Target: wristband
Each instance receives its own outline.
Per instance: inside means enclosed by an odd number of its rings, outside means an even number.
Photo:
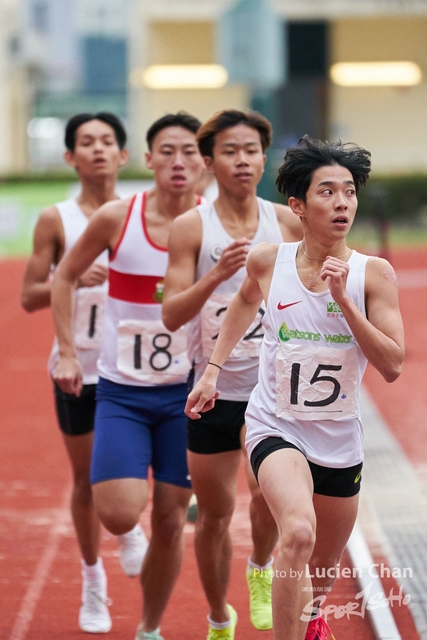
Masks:
[[[212,365],[220,369],[221,371],[222,367],[221,366],[213,362],[209,361],[208,361],[207,365],[208,364]]]

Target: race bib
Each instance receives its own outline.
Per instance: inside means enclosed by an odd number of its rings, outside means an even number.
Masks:
[[[276,356],[276,389],[277,393],[276,408],[277,416],[283,418],[291,417],[303,420],[320,420],[355,417],[357,412],[358,362],[356,346],[347,349],[319,348],[314,349],[301,345],[288,345],[279,344]]]
[[[201,326],[203,355],[209,359],[212,354],[226,310],[235,294],[217,294],[212,296],[205,304],[201,312]],[[265,307],[263,302],[255,319],[245,334],[234,348],[229,357],[234,359],[241,358],[251,358],[259,357],[260,348],[264,334],[264,330],[261,322],[265,312]]]
[[[83,288],[78,290],[78,294],[75,298],[74,325],[74,342],[76,347],[80,349],[100,349],[102,333],[102,322],[107,294],[106,291],[94,291],[89,288]]]
[[[168,332],[161,321],[147,321],[125,320],[119,323],[118,329],[117,370],[125,376],[146,384],[167,384],[181,381],[187,376],[190,369],[190,365],[187,355],[187,342],[185,330],[181,328],[173,333]]]

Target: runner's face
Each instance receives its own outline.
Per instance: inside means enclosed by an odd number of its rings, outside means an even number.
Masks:
[[[74,152],[66,151],[66,159],[69,164],[75,168],[80,177],[94,178],[107,176],[116,174],[119,167],[126,163],[128,156],[128,152],[119,148],[114,129],[109,125],[99,120],[92,120],[83,124],[76,130]]]
[[[224,130],[216,134],[213,152],[213,158],[205,158],[206,167],[215,174],[219,185],[226,189],[244,194],[250,192],[255,192],[257,186],[261,179],[266,159],[262,149],[261,141],[259,132],[253,128],[240,124]]]
[[[353,223],[358,203],[353,178],[349,170],[339,165],[333,165],[322,167],[313,172],[311,182],[306,194],[306,202],[290,197],[290,204],[295,211],[294,206],[297,206],[298,215],[301,215],[305,229],[309,228],[314,235],[325,240],[336,241],[346,236]]]
[[[146,163],[148,168],[154,171],[156,184],[160,189],[176,194],[184,194],[194,190],[202,175],[203,161],[197,146],[195,134],[181,126],[171,126],[163,129],[157,133],[152,143],[152,150],[146,154]]]

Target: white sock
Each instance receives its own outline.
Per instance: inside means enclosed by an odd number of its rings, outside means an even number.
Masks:
[[[231,626],[231,619],[225,622],[221,623],[215,622],[208,616],[207,617],[210,626],[214,629],[218,630],[222,630],[226,629]]]
[[[248,561],[248,567],[251,569],[257,569],[261,571],[265,571],[271,568],[274,562],[274,558],[272,556],[266,566],[260,566],[254,563],[249,557]]]
[[[81,560],[82,570],[82,575],[88,582],[92,582],[97,583],[102,581],[105,575],[102,559],[101,557],[98,557],[96,565],[87,565],[83,559]]]

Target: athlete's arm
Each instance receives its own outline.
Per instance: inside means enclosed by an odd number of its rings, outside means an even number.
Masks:
[[[63,251],[64,241],[64,235],[61,220],[57,208],[53,206],[46,209],[41,213],[34,230],[33,245],[33,251],[26,265],[21,292],[21,305],[26,311],[30,312],[50,306],[51,294],[51,283],[48,279],[52,266],[58,262]]]
[[[208,273],[199,280],[195,282],[197,262],[202,240],[202,223],[197,209],[193,209],[188,212],[177,217],[173,222],[170,233],[168,247],[169,256],[165,282],[162,309],[162,316],[164,324],[170,331],[174,331],[192,319],[201,309],[220,283],[228,279],[245,264],[248,252],[247,245],[251,242],[245,238],[234,242],[225,249],[218,261]]]
[[[303,230],[300,218],[295,214],[289,206],[273,203],[276,211],[278,221],[282,232],[283,240],[286,242],[295,242],[301,240],[303,236]]]
[[[73,341],[72,324],[74,297],[74,291],[79,279],[98,256],[105,250],[114,247],[118,239],[123,221],[122,209],[123,203],[112,202],[104,205],[91,217],[88,227],[76,243],[60,262],[56,270],[52,284],[51,307],[59,345],[59,361],[53,373],[53,378],[63,391],[77,395],[81,393],[82,383],[82,376],[80,364],[77,359]]]
[[[56,207],[49,207],[41,213],[34,232],[33,251],[27,263],[21,291],[21,304],[26,311],[30,312],[51,306],[51,282],[48,278],[53,266],[58,263],[63,253],[65,240],[62,223]],[[102,284],[107,276],[106,266],[96,263],[91,265],[81,276],[77,283],[77,287],[90,287]]]
[[[393,382],[401,373],[404,356],[404,336],[402,319],[399,308],[397,279],[393,268],[386,260],[376,257],[370,259],[366,264],[365,289],[365,300],[367,317],[361,312],[347,294],[345,285],[349,268],[347,264],[335,258],[328,258],[324,263],[321,274],[322,279],[329,279],[329,288],[333,298],[339,305],[352,331],[354,337],[368,360],[381,374],[387,382]]]
[[[186,403],[185,412],[188,417],[194,419],[200,418],[200,414],[211,409],[219,394],[216,390],[216,384],[220,369],[230,354],[232,350],[254,320],[263,299],[268,297],[268,290],[271,279],[272,269],[278,246],[262,243],[253,248],[248,254],[247,263],[247,274],[238,292],[231,302],[226,312],[210,361],[216,364],[208,364],[203,375],[189,395]]]

